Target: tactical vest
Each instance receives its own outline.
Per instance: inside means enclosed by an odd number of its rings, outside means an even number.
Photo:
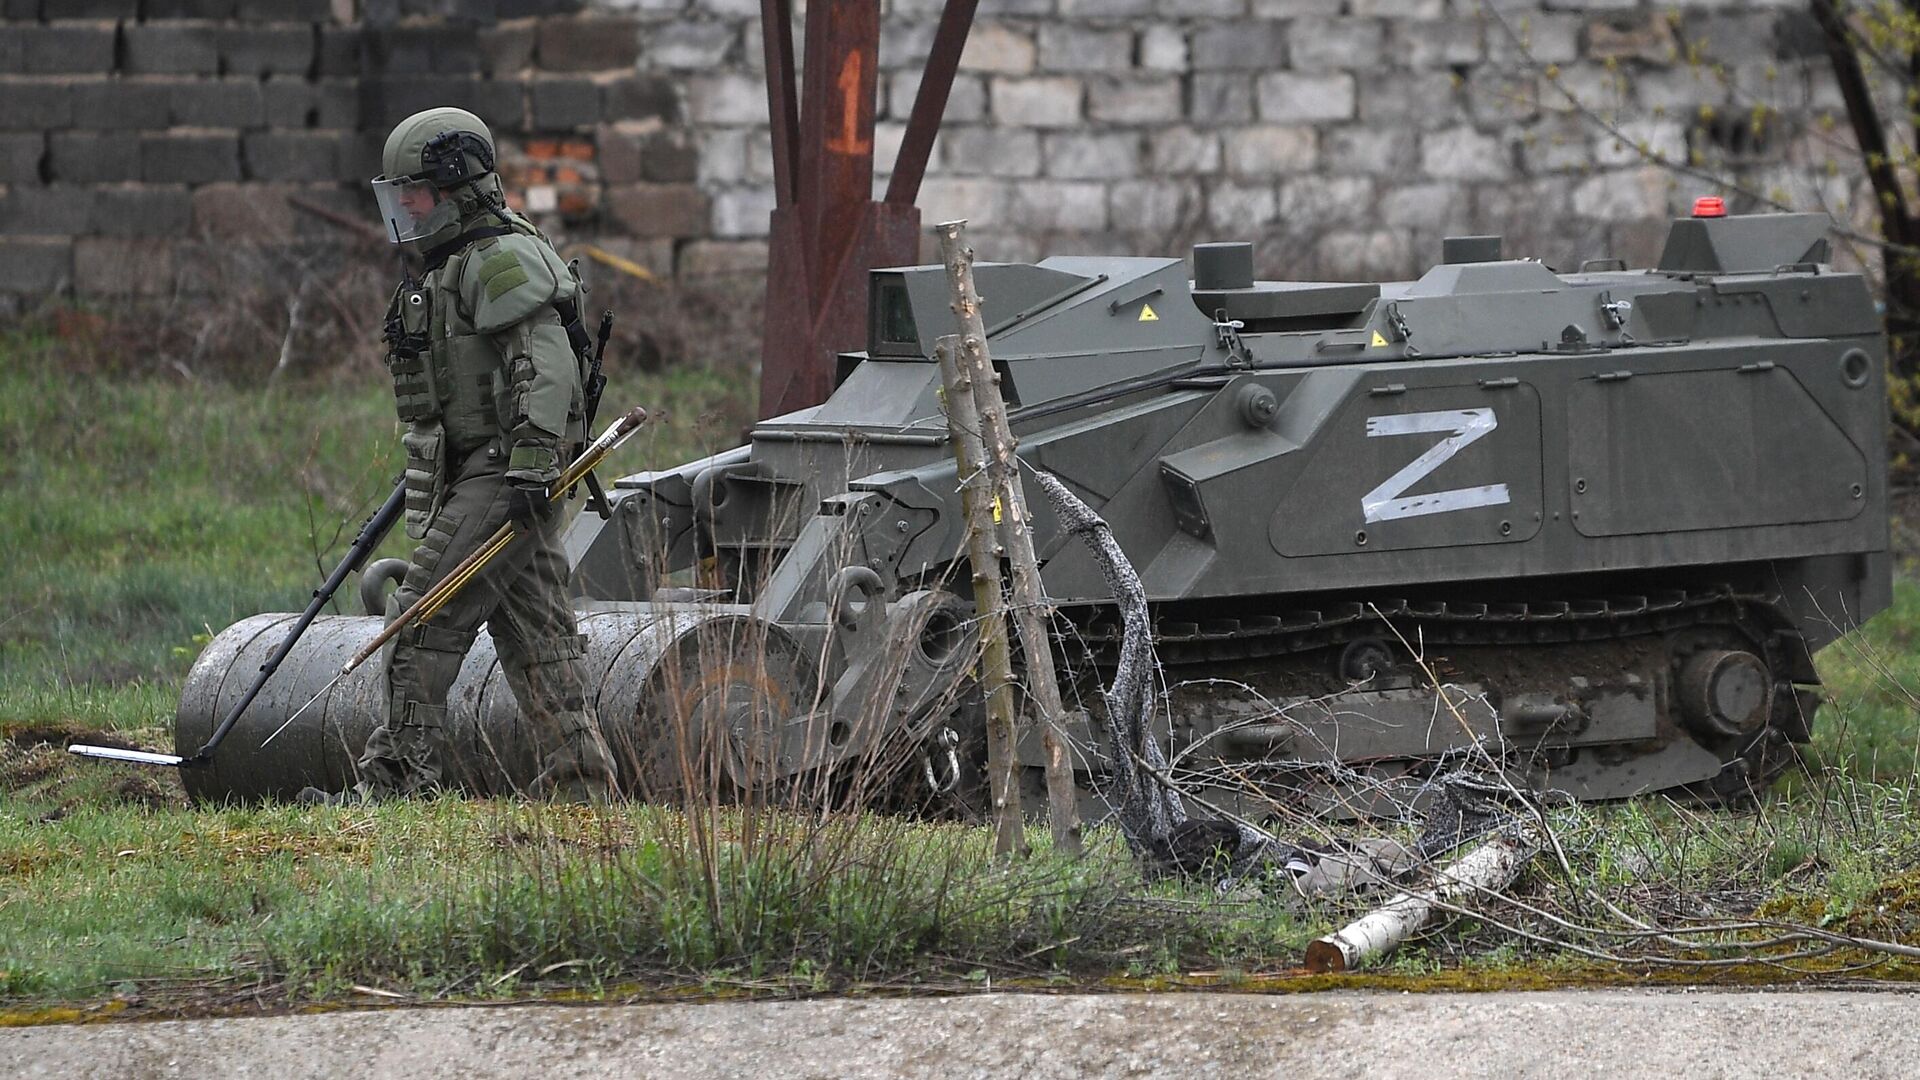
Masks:
[[[540,238],[544,275],[536,278],[546,287],[536,309],[514,308],[515,313],[549,326],[535,332],[562,333],[567,351],[584,335],[584,328],[565,326],[566,314],[577,324],[577,279],[530,226],[470,230],[441,252],[431,253],[423,281],[406,280],[396,291],[386,316],[387,362],[393,382],[398,418],[408,426],[401,436],[406,455],[408,533],[418,539],[438,507],[450,461],[457,462],[486,445],[504,452],[503,439],[516,424],[515,381],[531,375],[506,370],[493,326],[483,333],[475,324],[476,313],[463,311],[460,289],[470,261],[479,258],[477,285],[482,305],[530,286],[527,266],[510,252],[499,252],[499,238],[514,234]]]

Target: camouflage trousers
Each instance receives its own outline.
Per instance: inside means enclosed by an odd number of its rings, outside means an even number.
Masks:
[[[529,795],[579,800],[615,795],[615,766],[590,704],[583,663],[585,639],[579,635],[567,590],[568,568],[561,540],[565,516],[557,512],[542,524],[520,527],[521,535],[433,616],[402,631],[391,644],[386,666],[388,705],[385,720],[373,730],[358,764],[362,796],[414,795],[440,787],[448,774],[446,734],[448,693],[481,626],[485,624],[541,764]],[[491,536],[508,518],[509,492],[504,455],[482,447],[461,461],[393,599],[400,608],[410,605]]]

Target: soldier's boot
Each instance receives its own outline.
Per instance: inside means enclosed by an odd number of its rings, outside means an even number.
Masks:
[[[615,762],[587,699],[584,667],[585,639],[577,634],[522,641],[495,637],[506,678],[538,747],[548,748],[528,794],[571,802],[601,801],[619,797]]]
[[[447,695],[477,635],[428,623],[410,627],[396,636],[387,665],[389,704],[386,722],[372,731],[358,764],[360,784],[376,797],[408,797],[431,793],[441,787],[444,764]]]
[[[339,792],[331,792],[320,788],[309,786],[302,789],[295,798],[296,804],[308,806],[361,807],[391,800],[392,794],[376,788],[365,781],[360,781]]]
[[[402,796],[396,788],[362,779],[341,792],[332,792],[311,786],[303,788],[296,797],[295,802],[301,805],[319,805],[341,807],[363,807],[394,800]]]
[[[541,771],[532,782],[532,794],[560,802],[582,803],[611,801],[620,797],[614,759],[590,709],[563,717],[555,727],[561,731],[561,744],[543,758]]]
[[[432,702],[443,702],[476,635],[430,626],[409,628],[396,637],[387,661],[388,705],[386,717],[371,732],[356,767],[358,782],[338,793],[309,788],[296,797],[302,804],[357,805],[433,793],[442,783],[447,708]]]
[[[363,806],[386,801],[432,794],[440,788],[447,708],[413,701],[391,700],[388,721],[375,728],[356,767],[361,779],[341,792],[329,792],[313,787],[304,788],[295,798],[301,805]]]
[[[447,708],[418,701],[397,699],[390,701],[389,721],[372,732],[358,765],[360,781],[352,788],[372,800],[429,795],[441,788]]]

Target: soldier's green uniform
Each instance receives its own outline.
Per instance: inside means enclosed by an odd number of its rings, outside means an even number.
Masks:
[[[419,542],[395,600],[409,606],[504,523],[515,519],[523,535],[432,617],[399,633],[387,658],[388,714],[371,735],[360,763],[359,796],[409,795],[436,787],[443,776],[447,693],[480,627],[485,622],[516,700],[544,750],[534,794],[589,799],[613,794],[614,765],[590,707],[582,661],[584,650],[567,592],[568,565],[561,544],[562,517],[544,493],[584,434],[583,372],[561,312],[577,323],[578,280],[539,231],[505,205],[494,166],[491,133],[472,113],[442,107],[403,120],[385,142],[382,177],[373,182],[393,241],[416,243],[425,256],[425,275],[398,288],[387,317],[388,353],[406,457],[407,533]]]

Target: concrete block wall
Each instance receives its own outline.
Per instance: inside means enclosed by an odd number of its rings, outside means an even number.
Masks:
[[[352,243],[353,234],[295,205],[309,204],[375,222],[365,181],[380,171],[379,148],[392,123],[418,109],[443,103],[471,108],[494,126],[514,198],[559,229],[658,239],[654,260],[671,269],[674,240],[706,234],[706,210],[690,163],[672,164],[670,146],[692,144],[677,128],[681,106],[671,78],[640,68],[641,26],[633,17],[589,11],[582,0],[3,0],[0,25],[0,296],[165,294],[189,279],[182,249],[203,260],[228,243]],[[627,228],[637,211],[609,196],[641,178],[671,182],[684,200]],[[599,151],[617,145],[604,176]]]
[[[1293,277],[1415,273],[1436,257],[1443,234],[1506,233],[1508,251],[1563,265],[1608,255],[1652,259],[1666,220],[1712,186],[1649,162],[1649,154],[1739,179],[1743,191],[1859,220],[1871,210],[1816,29],[1790,0],[1718,0],[1652,5],[1639,0],[983,0],[920,201],[927,221],[966,216],[983,259],[1028,259],[1054,252],[1182,253],[1195,240],[1255,238],[1265,271]],[[164,252],[185,238],[281,241],[341,234],[286,196],[372,219],[363,181],[378,171],[379,142],[393,121],[432,103],[469,106],[493,124],[514,199],[558,233],[596,241],[657,270],[692,276],[762,268],[773,190],[756,0],[0,0],[0,294],[160,292],[178,283]],[[941,0],[885,0],[877,155],[885,181],[939,13]],[[155,269],[127,272],[136,255]]]
[[[1509,254],[1539,256],[1558,266],[1613,255],[1643,265],[1655,257],[1669,217],[1718,187],[1650,162],[1651,156],[1738,180],[1741,190],[1803,208],[1828,210],[1871,231],[1870,203],[1818,33],[1800,7],[1780,0],[1704,0],[1696,4],[1606,0],[1009,0],[986,4],[922,201],[929,218],[967,216],[977,228],[976,247],[996,258],[1025,258],[1049,251],[1134,251],[1181,255],[1192,240],[1254,238],[1265,272],[1295,277],[1418,273],[1437,258],[1444,234],[1504,232]],[[883,65],[911,56],[937,4],[901,1],[888,28],[897,45]],[[914,75],[902,66],[889,82],[885,115],[896,125],[908,112]],[[1757,199],[1726,192],[1736,210],[1758,207]]]

